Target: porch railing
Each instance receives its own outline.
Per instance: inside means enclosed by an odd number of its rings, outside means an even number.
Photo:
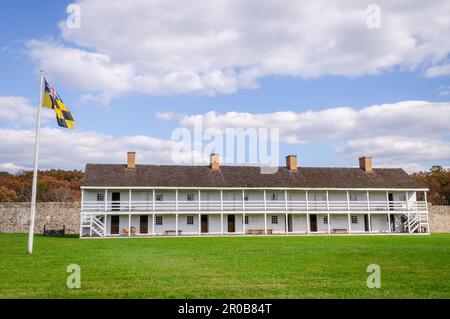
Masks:
[[[82,210],[87,212],[98,211],[287,211],[389,211],[427,211],[426,201],[336,201],[332,200],[328,201],[304,201],[293,200],[283,201],[281,200],[264,202],[263,200],[253,201],[232,200],[214,201],[203,200],[201,201],[178,201],[173,200],[169,201],[102,201],[83,201]]]

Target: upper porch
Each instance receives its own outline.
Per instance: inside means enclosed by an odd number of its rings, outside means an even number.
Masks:
[[[242,211],[326,211],[330,212],[357,211],[427,211],[426,190],[363,190],[359,189],[339,190],[295,189],[186,189],[180,188],[172,189],[154,188],[150,189],[136,188],[84,188],[82,190],[82,201],[81,210],[88,213],[97,212],[113,213],[118,212],[180,212]]]

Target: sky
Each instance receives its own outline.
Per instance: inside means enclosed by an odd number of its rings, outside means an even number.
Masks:
[[[210,134],[222,140],[227,130],[258,130],[257,157],[248,155],[256,150],[251,145],[235,146],[235,156],[226,160],[228,164],[262,162],[263,143],[275,142],[277,151],[272,153],[282,166],[286,154],[297,154],[299,166],[357,166],[359,156],[373,156],[374,167],[401,167],[410,172],[429,169],[433,165],[450,167],[450,3],[443,1],[377,1],[346,0],[337,2],[317,1],[311,3],[288,0],[209,1],[133,0],[114,2],[104,0],[42,1],[1,1],[0,11],[0,170],[16,172],[33,166],[35,120],[39,93],[39,71],[43,69],[46,78],[58,92],[76,118],[76,129],[66,130],[58,127],[52,110],[42,109],[39,168],[83,169],[86,163],[125,163],[127,151],[137,151],[137,163],[205,163],[211,150],[226,156],[227,141],[210,148]],[[191,143],[176,140],[179,131],[190,132]],[[205,133],[200,141],[195,139],[194,129],[200,122]],[[260,132],[277,132],[278,138],[268,141]]]

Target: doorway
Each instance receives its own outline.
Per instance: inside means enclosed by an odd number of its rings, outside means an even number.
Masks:
[[[114,235],[115,234],[119,234],[119,228],[120,220],[120,216],[116,215],[112,215],[111,218],[110,233]]]
[[[290,214],[288,214],[288,232],[292,232],[293,230],[293,216]]]
[[[148,216],[146,215],[141,215],[140,218],[140,234],[148,234]]]
[[[394,202],[394,197],[392,193],[389,193],[388,196],[389,206],[389,210],[394,210],[394,205],[393,200]]]
[[[208,215],[201,215],[201,232],[204,233],[208,233]]]
[[[112,211],[120,211],[120,192],[113,192],[112,195]]]
[[[364,224],[365,232],[368,232],[369,230],[369,221],[368,216],[366,213],[364,216]]]
[[[395,231],[394,232],[396,231],[395,216],[394,215],[390,215],[390,223],[391,231]]]
[[[228,232],[230,233],[234,233],[235,231],[235,215],[228,215],[227,220],[228,218]]]
[[[310,215],[310,231],[313,232],[317,232],[317,215],[313,214],[314,215]]]

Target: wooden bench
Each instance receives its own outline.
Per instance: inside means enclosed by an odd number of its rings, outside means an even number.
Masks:
[[[177,231],[175,230],[166,230],[165,233],[165,235],[172,235],[172,236],[177,234]],[[178,230],[178,235],[181,235],[181,230]]]
[[[264,235],[265,233],[265,229],[258,228],[256,229],[248,229],[248,233],[252,235]],[[267,234],[272,234],[273,229],[267,229]]]
[[[44,225],[43,235],[46,236],[57,237],[61,237],[65,235],[65,226],[64,224],[62,229],[48,229],[47,225]]]
[[[346,229],[333,229],[332,232],[338,234],[343,234],[348,233],[348,230]]]

